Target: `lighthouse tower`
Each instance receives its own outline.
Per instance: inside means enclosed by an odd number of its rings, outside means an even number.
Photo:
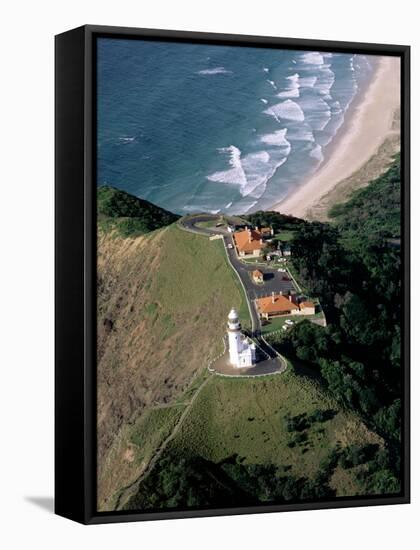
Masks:
[[[228,329],[229,351],[229,358],[232,365],[239,368],[242,367],[250,367],[254,365],[256,360],[256,345],[243,335],[241,331],[241,326],[238,314],[236,310],[232,308],[228,316]]]
[[[241,326],[237,312],[233,307],[228,316],[228,328],[229,350],[230,362],[232,365],[239,366],[239,355],[242,350],[242,341]]]

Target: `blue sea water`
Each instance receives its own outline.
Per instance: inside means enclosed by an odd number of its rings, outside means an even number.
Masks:
[[[268,208],[283,198],[320,166],[326,149],[343,122],[348,107],[372,72],[372,60],[362,55],[192,44],[101,38],[98,42],[97,104],[98,152],[97,184],[115,186],[179,214],[199,211],[241,213]]]

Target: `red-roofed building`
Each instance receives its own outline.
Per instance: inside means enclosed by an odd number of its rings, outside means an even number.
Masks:
[[[315,304],[312,302],[308,301],[304,301],[299,304],[301,314],[306,315],[311,315],[315,314]]]
[[[238,255],[242,257],[247,256],[260,256],[264,246],[262,236],[260,232],[253,229],[246,228],[245,230],[233,233],[233,236]]]
[[[272,228],[270,227],[256,227],[255,229],[261,234],[263,238],[269,238],[273,236],[274,234],[274,232]]]
[[[293,295],[285,296],[281,294],[275,294],[273,292],[271,296],[260,298],[256,300],[257,309],[260,317],[267,320],[273,317],[292,315],[315,315],[315,303],[308,301],[302,301],[299,305],[297,302],[297,296]]]
[[[298,305],[293,302],[293,298],[291,295],[287,297],[280,294],[271,294],[273,295],[261,298],[256,300],[257,308],[261,317],[268,320],[270,318],[285,315],[298,314],[300,310]]]
[[[259,270],[254,270],[252,273],[252,277],[255,283],[262,283],[264,280],[264,274]]]

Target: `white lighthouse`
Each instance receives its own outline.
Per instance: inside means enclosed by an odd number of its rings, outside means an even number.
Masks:
[[[246,367],[250,367],[254,365],[256,361],[256,348],[255,344],[242,334],[238,313],[233,307],[228,316],[228,329],[229,351],[229,355],[230,363],[237,368]]]

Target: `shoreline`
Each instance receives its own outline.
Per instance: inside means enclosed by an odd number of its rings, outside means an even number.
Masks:
[[[357,188],[356,183],[351,181],[354,174],[359,173],[358,182],[360,178],[360,171],[371,162],[388,140],[393,143],[391,150],[396,149],[395,136],[399,136],[399,123],[395,129],[396,115],[400,106],[400,67],[398,58],[383,56],[379,60],[373,76],[365,90],[360,93],[359,100],[350,106],[345,121],[326,152],[324,161],[316,171],[312,174],[291,194],[273,206],[271,210],[302,218],[308,218],[308,212],[311,219],[326,218],[326,209],[333,205],[334,189],[342,188],[344,183],[351,183],[352,190]],[[391,152],[387,149],[387,153],[377,166],[375,174],[380,175],[390,163]],[[338,195],[345,194],[345,188]],[[364,185],[362,180],[358,187]]]

